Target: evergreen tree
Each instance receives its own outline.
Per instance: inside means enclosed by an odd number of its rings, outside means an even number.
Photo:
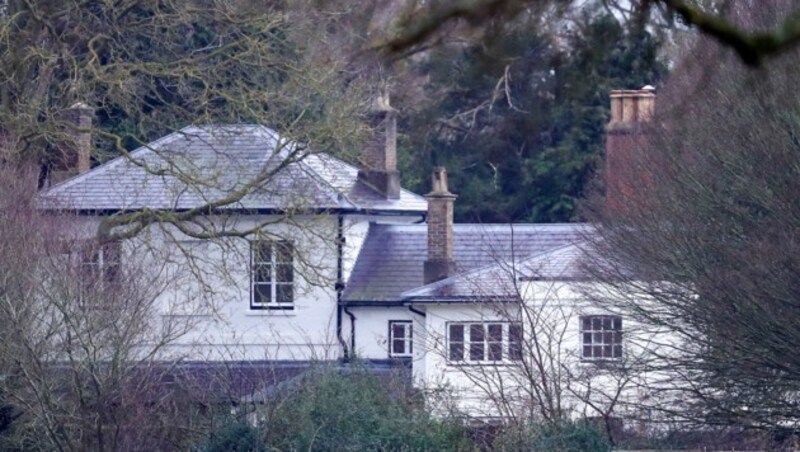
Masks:
[[[666,74],[666,67],[658,58],[658,41],[646,30],[633,24],[627,28],[611,15],[586,13],[557,38],[555,34],[542,32],[534,17],[520,18],[513,22],[499,22],[492,27],[489,38],[477,44],[444,47],[432,53],[422,69],[429,77],[429,107],[407,118],[409,134],[404,143],[408,157],[402,169],[415,190],[425,192],[431,167],[438,164],[448,167],[453,186],[460,196],[456,208],[456,218],[461,221],[501,222],[514,221],[559,222],[575,220],[577,200],[581,197],[594,168],[601,160],[605,125],[608,115],[608,92],[615,88],[635,88],[656,83]]]

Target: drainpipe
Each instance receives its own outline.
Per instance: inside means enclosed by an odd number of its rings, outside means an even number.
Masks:
[[[344,288],[343,273],[343,250],[345,239],[343,231],[344,216],[340,213],[337,218],[337,277],[335,285],[337,305],[336,327],[337,333],[337,338],[343,350],[343,357],[345,362],[349,361],[350,354],[347,345],[342,336],[342,296]]]
[[[356,342],[355,323],[357,319],[353,313],[349,311],[347,307],[344,307],[344,312],[349,316],[351,325],[351,335],[350,339],[351,355],[355,355]]]

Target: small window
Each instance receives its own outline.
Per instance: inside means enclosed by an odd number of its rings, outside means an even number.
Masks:
[[[96,287],[100,284],[110,284],[119,282],[121,276],[120,272],[121,262],[121,243],[117,241],[102,244],[92,243],[87,243],[82,246],[79,251],[79,264],[81,284],[84,289],[91,289]]]
[[[251,246],[251,309],[293,309],[294,293],[293,289],[294,285],[293,257],[294,249],[291,242],[283,241],[252,241]]]
[[[412,356],[413,350],[412,325],[412,321],[389,321],[389,357],[408,357]]]
[[[517,322],[471,322],[469,323],[449,323],[448,328],[448,336],[447,341],[449,361],[454,362],[481,363],[499,363],[505,361],[522,360],[522,325]]]
[[[581,354],[582,359],[587,360],[614,360],[621,359],[623,350],[622,341],[622,317],[613,315],[580,316]]]

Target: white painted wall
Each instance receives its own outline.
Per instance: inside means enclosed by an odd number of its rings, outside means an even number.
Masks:
[[[301,360],[342,358],[343,351],[336,334],[337,215],[333,215],[296,216],[287,221],[281,217],[258,216],[216,217],[211,220],[218,231],[246,231],[260,224],[268,224],[263,230],[265,237],[292,241],[295,247],[294,310],[254,310],[250,308],[250,238],[218,238],[210,240],[197,239],[181,233],[176,228],[159,225],[152,226],[125,243],[127,267],[141,273],[151,273],[160,289],[156,304],[159,313],[153,329],[178,331],[161,352],[162,357],[189,360]],[[358,356],[374,359],[387,359],[388,319],[410,319],[407,308],[388,310],[381,308],[358,313]],[[370,221],[400,223],[416,222],[420,217],[351,215],[344,217],[343,277],[349,278],[368,231]],[[70,235],[88,239],[95,236],[100,219],[96,217],[76,217]],[[343,338],[349,343],[350,318],[343,315]]]
[[[485,303],[463,304],[428,304],[424,306],[427,315],[425,325],[427,338],[417,337],[416,349],[425,351],[424,366],[414,371],[415,384],[434,393],[450,395],[432,402],[439,412],[454,410],[468,416],[486,418],[531,415],[536,416],[541,411],[532,390],[535,386],[530,379],[542,380],[538,364],[543,364],[549,384],[559,389],[560,408],[572,417],[595,416],[599,414],[588,402],[604,410],[613,405],[615,414],[622,417],[635,408],[633,403],[648,395],[647,384],[668,376],[642,372],[633,376],[618,370],[622,366],[602,365],[581,360],[579,316],[612,314],[607,310],[587,302],[576,285],[568,282],[531,282],[522,287],[525,303],[524,310],[507,304]],[[450,362],[447,357],[447,323],[455,322],[517,321],[522,321],[526,355],[526,365],[514,361],[493,365],[474,365]],[[657,349],[662,350],[671,343],[670,334],[649,328],[623,316],[624,365],[633,366]],[[619,402],[612,402],[618,391],[622,394]],[[530,359],[537,351],[536,346],[542,359]]]

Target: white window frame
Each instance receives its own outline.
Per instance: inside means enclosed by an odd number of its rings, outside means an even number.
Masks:
[[[292,241],[265,240],[252,240],[250,244],[250,310],[294,310],[294,246]],[[288,263],[279,261],[276,250],[280,247],[285,247],[289,252],[289,258]],[[278,287],[289,288],[289,301],[278,302]],[[258,287],[268,287],[269,300],[265,302],[258,301]],[[257,268],[261,266],[268,268],[269,276],[269,281],[258,280]],[[289,281],[278,280],[279,266],[288,266]],[[270,246],[269,260],[260,260],[262,247],[266,244]]]
[[[390,357],[394,358],[413,357],[413,322],[409,320],[391,320],[388,322],[389,328],[389,336],[388,351]],[[395,327],[399,327],[403,328],[403,337],[399,338],[395,336]],[[403,352],[396,352],[394,347],[395,343],[403,344]]]
[[[466,364],[485,365],[506,364],[520,361],[522,358],[523,342],[522,322],[498,321],[468,321],[464,322],[446,322],[446,355],[448,364]],[[510,335],[510,329],[512,325],[520,329],[516,348],[512,348],[513,344]],[[455,326],[462,326],[462,341],[454,341],[451,329]],[[453,358],[452,347],[456,344],[462,344],[461,351],[461,359]],[[500,341],[490,337],[490,328],[496,328],[501,327]],[[482,339],[475,341],[472,336],[473,331],[477,331],[482,328]],[[473,359],[473,350],[478,350],[478,346],[482,351],[482,357],[478,359]],[[500,344],[499,358],[491,352],[493,346],[496,347]]]
[[[579,320],[580,348],[579,352],[582,360],[587,362],[610,361],[618,361],[622,359],[624,354],[624,333],[622,316],[616,315],[599,314],[595,315],[580,315]]]
[[[81,245],[77,251],[78,265],[79,273],[84,290],[94,287],[99,284],[112,284],[118,282],[121,277],[121,265],[122,257],[121,242],[117,241],[106,242],[101,244],[93,241],[86,241]]]

